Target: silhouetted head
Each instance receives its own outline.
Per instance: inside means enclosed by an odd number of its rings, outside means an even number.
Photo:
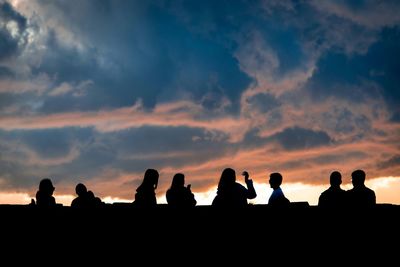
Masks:
[[[88,192],[87,190],[87,193],[88,197],[92,199],[96,197],[95,196],[93,192],[89,190]]]
[[[78,196],[82,196],[87,193],[87,189],[85,185],[81,183],[80,183],[76,185],[75,191]]]
[[[356,170],[351,173],[352,178],[352,183],[354,187],[360,186],[364,185],[366,175],[364,171],[362,170]]]
[[[340,172],[336,171],[335,171],[331,173],[330,178],[330,182],[331,186],[332,186],[336,187],[341,185],[342,183],[342,177]]]
[[[234,170],[231,168],[227,168],[225,169],[224,169],[221,175],[220,180],[218,186],[219,189],[229,187],[235,184],[236,179],[236,175],[235,170]]]
[[[180,173],[176,173],[178,174],[175,174],[172,181],[171,188],[178,187],[183,187],[185,183],[184,174]]]
[[[279,187],[282,183],[282,181],[283,179],[281,174],[279,173],[271,173],[270,176],[269,183],[271,187],[271,188],[275,189],[279,188]]]
[[[154,169],[147,169],[144,175],[144,178],[142,184],[143,186],[148,187],[146,186],[152,187],[155,189],[157,188],[159,175],[158,171]]]
[[[55,188],[52,183],[50,179],[49,178],[45,178],[41,180],[39,186],[39,191],[40,191],[49,195],[52,195],[55,189]]]

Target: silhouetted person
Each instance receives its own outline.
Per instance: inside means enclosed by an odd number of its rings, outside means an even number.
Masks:
[[[179,208],[184,208],[193,207],[195,206],[197,202],[195,199],[194,195],[191,191],[191,187],[190,183],[187,187],[185,187],[185,183],[184,174],[180,173],[178,173],[174,175],[172,182],[171,187],[167,190],[166,195],[167,202],[170,207]]]
[[[254,199],[257,195],[253,185],[253,181],[249,177],[248,172],[244,171],[242,174],[244,175],[247,188],[240,184],[236,182],[236,174],[234,170],[230,168],[226,168],[222,172],[218,186],[217,195],[212,202],[212,206],[219,207],[244,207],[248,205],[247,199]]]
[[[328,208],[342,208],[345,206],[346,202],[346,197],[347,195],[345,190],[341,189],[340,185],[342,184],[342,177],[340,172],[336,171],[335,171],[331,173],[330,178],[330,185],[331,185],[328,189],[321,193],[320,197],[319,198],[318,205],[319,207]]]
[[[95,196],[93,192],[89,190],[87,193],[89,197],[91,200],[92,204],[94,207],[98,207],[103,205],[105,204],[100,198]]]
[[[157,188],[158,182],[159,174],[157,170],[151,169],[147,169],[145,173],[144,178],[141,185],[138,187],[136,191],[134,205],[138,207],[155,207],[157,204],[155,189]]]
[[[271,173],[270,176],[269,182],[270,186],[273,190],[268,202],[268,205],[272,207],[284,207],[288,206],[290,202],[285,196],[280,186],[282,183],[283,178],[281,174],[279,173]]]
[[[376,198],[375,193],[374,191],[366,187],[364,184],[366,176],[365,172],[362,170],[356,170],[350,175],[352,176],[352,180],[353,188],[347,191],[347,195],[348,201],[350,207],[358,207],[362,208],[367,207],[371,207],[375,206],[376,202]]]
[[[39,185],[39,189],[36,194],[36,203],[38,207],[54,207],[56,206],[56,202],[54,197],[52,196],[55,189],[50,179],[49,178],[45,178],[41,180]]]
[[[71,206],[71,207],[76,208],[90,208],[97,207],[104,203],[97,197],[96,198],[94,194],[92,191],[88,191],[85,185],[81,183],[78,183],[75,189],[76,193],[78,196],[72,201]]]

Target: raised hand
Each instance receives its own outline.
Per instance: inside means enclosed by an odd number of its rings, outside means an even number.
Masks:
[[[247,171],[243,171],[242,174],[244,176],[246,184],[249,180],[249,173]]]

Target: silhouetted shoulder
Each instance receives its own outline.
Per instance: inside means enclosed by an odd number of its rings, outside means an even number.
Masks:
[[[282,194],[275,197],[273,195],[269,200],[268,205],[271,207],[288,207],[291,201]]]
[[[356,207],[370,207],[375,206],[376,202],[376,196],[374,191],[366,187],[362,187],[364,188],[354,188],[347,191],[347,197],[349,202],[349,206]]]
[[[196,201],[193,193],[185,187],[181,187],[183,188],[169,189],[167,190],[166,197],[168,205],[172,207],[176,207],[180,208],[187,207],[192,207],[196,205],[197,201]]]
[[[36,194],[36,202],[37,206],[42,207],[54,207],[56,206],[56,202],[54,197],[45,193],[38,191]]]
[[[356,170],[352,172],[351,177],[352,175],[352,180],[353,188],[347,191],[347,196],[349,204],[352,207],[363,207],[361,208],[375,206],[376,202],[376,198],[375,193],[374,191],[366,187],[364,183],[365,182],[366,174],[363,170]]]
[[[178,208],[186,208],[193,207],[195,206],[197,202],[195,199],[194,195],[191,191],[191,186],[190,184],[186,186],[185,185],[185,177],[183,173],[178,173],[174,175],[170,188],[167,190],[166,195],[167,202],[169,207]]]
[[[333,171],[330,175],[330,187],[326,190],[322,192],[319,198],[318,202],[318,206],[324,208],[342,208],[346,206],[347,199],[346,198],[346,191],[342,189],[341,188],[342,180],[342,176],[340,172],[338,171]]]
[[[335,189],[334,188],[330,188],[321,193],[321,194],[318,201],[318,205],[319,207],[330,208],[338,208],[345,207],[346,203],[346,191],[339,188]]]
[[[287,199],[282,190],[280,187],[281,183],[282,185],[283,178],[281,174],[279,173],[271,173],[270,176],[269,182],[270,186],[273,190],[273,191],[268,201],[268,205],[271,207],[288,207],[290,203],[289,199]]]

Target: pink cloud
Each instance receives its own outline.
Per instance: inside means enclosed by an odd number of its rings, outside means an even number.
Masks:
[[[33,92],[39,95],[43,94],[48,88],[50,86],[51,80],[46,74],[42,74],[37,77],[38,78],[23,80],[16,80],[4,79],[0,80],[0,93],[22,94],[25,93],[29,92]]]
[[[247,121],[229,116],[219,118],[203,119],[197,119],[196,116],[201,113],[202,109],[201,107],[190,102],[183,101],[169,104],[160,104],[151,112],[143,111],[139,105],[111,110],[104,110],[93,112],[71,112],[58,114],[23,116],[5,116],[0,118],[0,128],[5,130],[26,129],[24,130],[35,129],[62,128],[67,127],[95,127],[98,131],[105,132],[109,132],[132,128],[137,128],[148,125],[155,126],[166,126],[177,127],[179,126],[204,128],[208,130],[216,130],[224,132],[229,132],[232,139],[236,140],[240,139],[247,130]]]
[[[312,1],[311,3],[318,9],[324,12],[348,19],[356,23],[370,28],[375,29],[385,26],[391,26],[400,24],[400,19],[398,15],[398,9],[399,7],[398,2],[394,1],[366,1],[361,7],[357,8],[350,8],[349,5],[345,4],[335,1]]]

